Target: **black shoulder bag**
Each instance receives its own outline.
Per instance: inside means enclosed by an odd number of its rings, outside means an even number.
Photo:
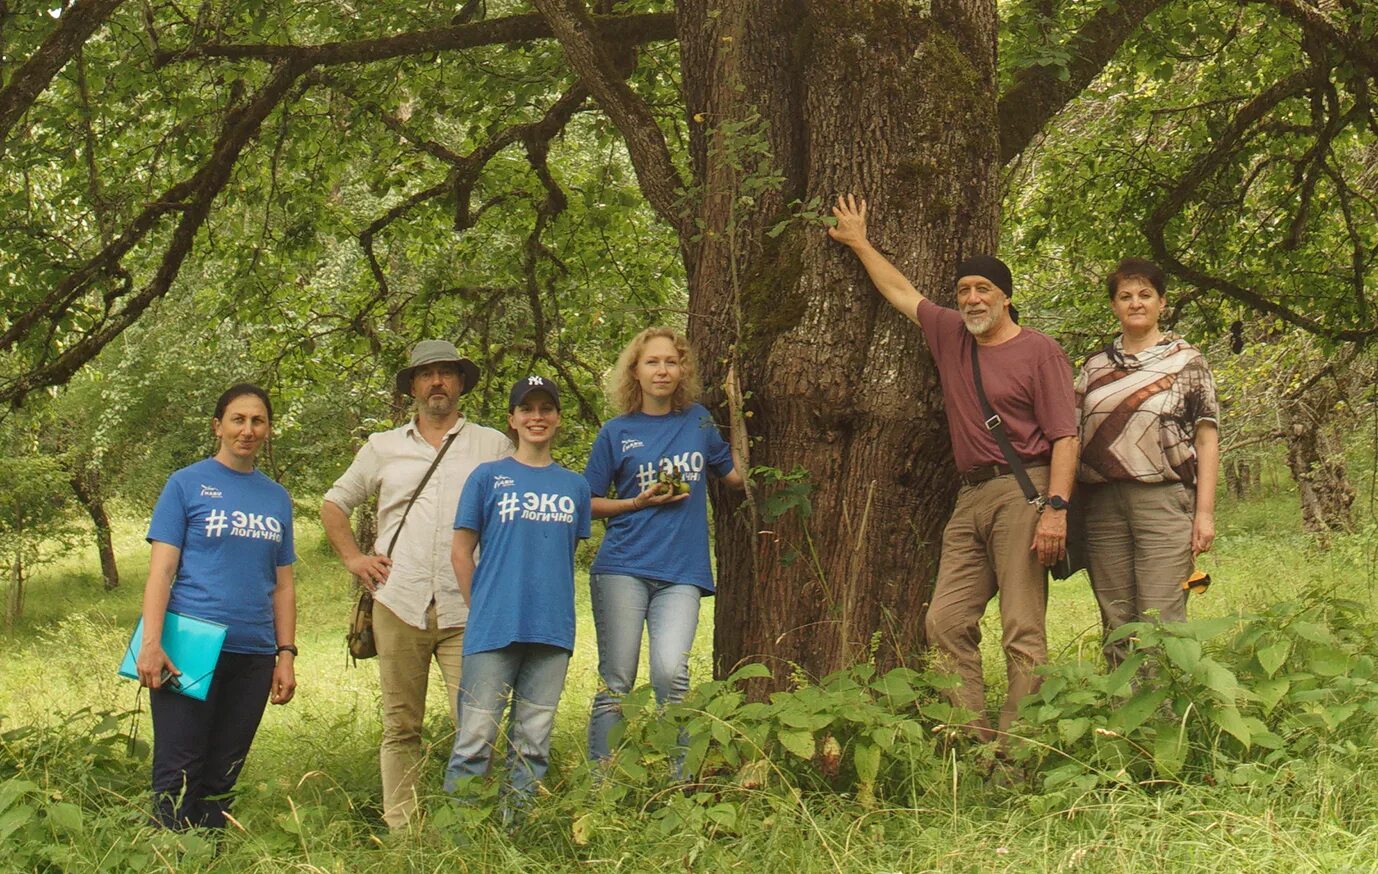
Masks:
[[[376,657],[377,651],[373,628],[373,614],[374,598],[369,590],[361,586],[362,591],[352,611],[346,639],[348,655],[356,661]],[[403,516],[391,539],[385,554],[390,558],[410,510],[417,500],[445,454],[465,426],[461,426],[455,433],[449,436],[438,451],[434,460],[424,475],[405,508]]]
[[[973,377],[977,396],[985,419],[983,425],[996,441],[1025,497],[1029,503],[1042,506],[1046,501],[1031,481],[1023,464],[1010,442],[1001,418],[993,409],[983,389],[979,361],[978,344],[973,342],[971,346],[971,358]],[[1048,570],[1054,579],[1064,580],[1087,566],[1085,554],[1084,520],[1074,504],[1068,511],[1066,544],[1064,555]]]

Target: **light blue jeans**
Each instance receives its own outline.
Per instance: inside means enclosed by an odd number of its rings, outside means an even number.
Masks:
[[[676,584],[628,575],[595,573],[591,578],[591,600],[596,629],[601,685],[593,700],[588,732],[589,757],[596,760],[610,757],[609,733],[621,720],[621,699],[635,686],[644,624],[649,636],[650,681],[658,704],[683,701],[689,687],[688,658],[697,628],[701,590],[692,584]]]
[[[445,776],[445,791],[454,793],[460,778],[485,775],[489,769],[503,711],[510,704],[507,759],[510,790],[525,795],[532,791],[548,770],[550,739],[555,713],[563,688],[571,653],[563,648],[537,643],[514,643],[505,648],[465,655],[458,699],[458,729]]]

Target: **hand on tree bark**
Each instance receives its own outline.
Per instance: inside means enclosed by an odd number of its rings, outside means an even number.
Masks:
[[[866,229],[867,203],[864,198],[856,198],[850,194],[839,197],[831,212],[837,219],[837,224],[826,231],[833,240],[853,248],[867,242]]]

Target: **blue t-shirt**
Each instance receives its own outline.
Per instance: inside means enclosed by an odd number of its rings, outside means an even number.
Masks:
[[[170,544],[180,549],[180,559],[167,610],[228,625],[224,651],[240,653],[271,654],[277,652],[272,600],[277,568],[295,563],[291,502],[286,489],[257,470],[246,473],[233,470],[211,457],[172,473],[154,509],[146,540]]]
[[[694,584],[711,595],[714,590],[708,543],[706,469],[721,478],[734,470],[731,452],[707,409],[694,403],[682,411],[656,416],[634,411],[606,422],[594,441],[584,475],[594,495],[605,497],[613,484],[620,498],[634,498],[655,481],[662,466],[675,465],[691,488],[689,499],[621,514],[608,518],[605,536],[591,570],[595,573],[625,574],[667,582]]]
[[[591,526],[590,492],[585,479],[557,464],[531,468],[511,457],[478,465],[464,484],[453,527],[473,530],[479,534],[479,559],[472,579],[469,614],[463,644],[463,655],[500,649],[514,643],[542,643],[573,651],[575,635],[574,592],[574,557],[577,540],[589,537]]]

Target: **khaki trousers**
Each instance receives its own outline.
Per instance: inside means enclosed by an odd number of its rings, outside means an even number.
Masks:
[[[385,606],[375,602],[373,615],[379,667],[383,728],[380,755],[384,820],[391,829],[405,828],[416,808],[416,784],[424,761],[421,739],[431,658],[439,664],[447,689],[447,708],[454,719],[461,671],[463,627],[437,629],[435,605],[431,604],[426,614],[427,630],[418,629],[404,622]]]
[[[1039,512],[1036,506],[1028,503],[1013,475],[1004,475],[973,486],[963,486],[944,532],[938,579],[926,620],[927,639],[936,649],[936,666],[957,673],[962,684],[950,694],[952,702],[977,714],[971,724],[985,740],[994,736],[987,718],[980,644],[980,621],[990,600],[999,594],[1003,649],[1007,660],[1008,694],[999,716],[999,729],[1005,733],[1016,717],[1019,701],[1038,688],[1040,680],[1033,669],[1047,661],[1045,622],[1048,590],[1046,571],[1031,547]],[[1049,468],[1045,466],[1027,468],[1030,479],[1041,493],[1046,492]]]
[[[1195,494],[1181,483],[1113,482],[1079,487],[1077,495],[1086,509],[1086,525],[1088,572],[1101,611],[1105,635],[1129,622],[1146,620],[1155,614],[1161,621],[1185,621],[1187,592],[1181,588],[1194,566],[1191,548]],[[1103,651],[1112,670],[1128,656],[1129,640],[1104,644]]]

